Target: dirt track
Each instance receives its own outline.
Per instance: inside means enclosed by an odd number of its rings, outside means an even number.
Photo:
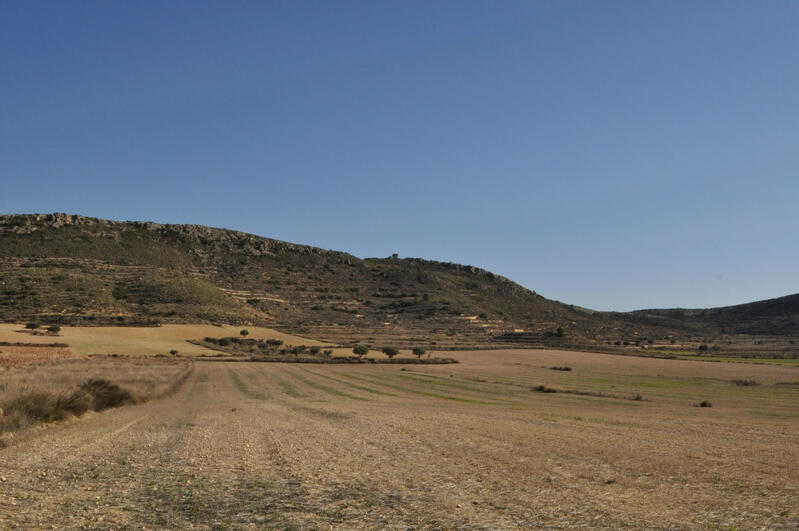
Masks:
[[[105,527],[189,528],[294,527],[438,528],[599,527],[639,526],[677,528],[704,525],[790,527],[796,523],[796,478],[786,483],[773,472],[781,465],[796,466],[796,433],[779,427],[767,432],[729,422],[679,421],[680,433],[670,431],[675,420],[638,412],[658,405],[539,394],[487,384],[430,380],[392,368],[390,374],[374,368],[235,363],[197,363],[197,369],[176,396],[140,405],[124,407],[58,425],[29,430],[0,454],[0,528]],[[600,421],[593,424],[573,415],[583,402]],[[705,414],[692,407],[688,413]]]

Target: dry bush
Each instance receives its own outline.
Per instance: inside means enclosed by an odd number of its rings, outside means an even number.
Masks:
[[[7,369],[0,374],[0,433],[19,430],[38,422],[49,422],[62,420],[70,416],[79,416],[90,410],[98,411],[169,394],[175,391],[188,376],[194,366],[189,363],[177,363],[151,359],[99,358],[88,360],[69,360],[56,363]]]
[[[134,398],[131,392],[118,386],[104,379],[90,379],[80,386],[80,391],[87,393],[92,397],[92,409],[99,411],[133,402]]]

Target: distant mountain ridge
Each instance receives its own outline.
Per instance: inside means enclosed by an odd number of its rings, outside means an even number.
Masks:
[[[626,313],[592,311],[547,299],[501,276],[473,266],[411,258],[358,258],[351,254],[271,239],[242,232],[195,225],[168,225],[149,222],[112,221],[70,214],[0,215],[0,321],[36,319],[64,323],[152,324],[158,322],[220,322],[267,325],[310,336],[344,342],[357,337],[369,342],[396,336],[410,343],[421,340],[450,346],[492,344],[497,338],[523,334],[526,339],[548,341],[560,327],[573,340],[690,336],[724,333],[796,334],[796,296],[787,297],[791,304],[763,302],[737,307],[706,310],[704,316],[688,310],[648,310]]]

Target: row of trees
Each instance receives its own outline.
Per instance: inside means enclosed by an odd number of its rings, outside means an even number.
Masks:
[[[381,352],[386,355],[389,359],[393,359],[400,352],[398,348],[391,346],[386,346],[381,349]],[[360,358],[368,354],[369,350],[367,346],[360,345],[353,348],[352,352]],[[412,353],[420,359],[426,352],[425,348],[419,347],[413,348]]]
[[[318,346],[306,347],[305,344],[282,349],[279,352],[284,355],[291,354],[298,356],[307,352],[315,356],[320,354],[326,358],[331,358],[333,351],[328,349],[324,350]],[[243,329],[239,331],[242,339],[236,338],[222,338],[218,339],[214,338],[206,337],[204,341],[227,347],[230,343],[249,342],[257,343],[253,340],[244,340],[249,334],[249,330]],[[390,359],[392,359],[400,353],[399,348],[392,346],[384,346],[380,351]],[[280,340],[269,339],[265,341],[257,340],[258,346],[277,348],[284,343]],[[368,346],[361,345],[353,347],[352,351],[358,358],[362,358],[368,354],[370,350]],[[420,359],[426,353],[426,349],[419,347],[412,348],[413,355]]]

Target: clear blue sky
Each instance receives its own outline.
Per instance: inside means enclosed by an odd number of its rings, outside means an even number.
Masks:
[[[500,273],[548,297],[598,309],[726,305],[799,292],[799,1],[596,1],[196,2],[24,2],[0,0],[0,213],[63,211],[113,219],[206,224],[345,251],[362,257],[398,254],[473,264]]]

